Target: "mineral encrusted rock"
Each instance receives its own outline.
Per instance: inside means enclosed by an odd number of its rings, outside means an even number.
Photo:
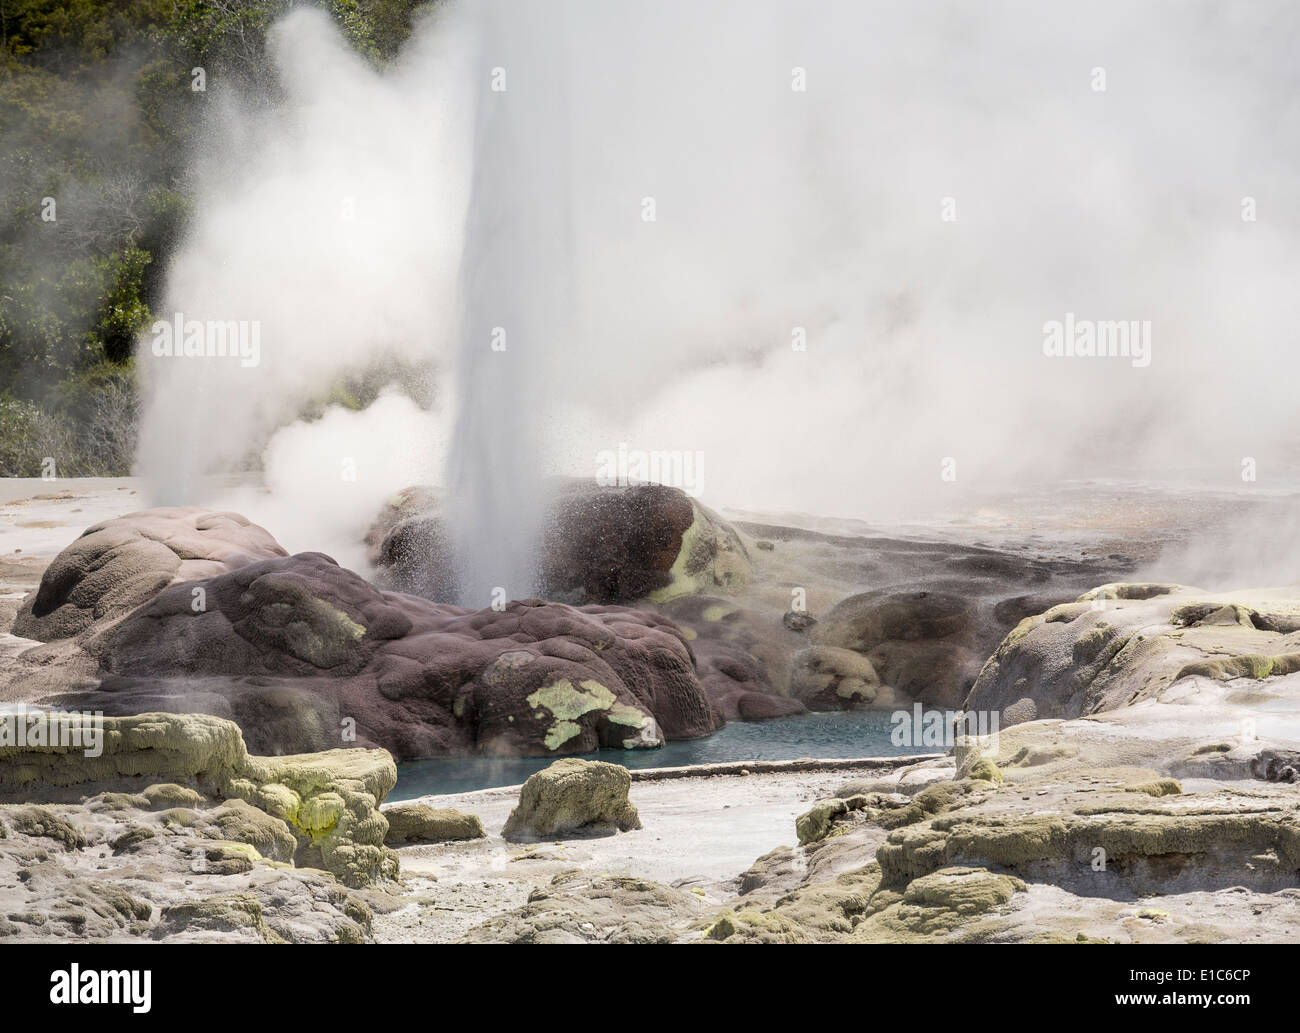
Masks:
[[[1005,905],[1026,888],[1023,880],[984,869],[959,866],[948,867],[912,881],[899,893],[881,889],[880,868],[874,864],[842,875],[827,883],[811,884],[791,894],[775,909],[744,908],[724,911],[702,930],[705,940],[728,943],[900,942],[960,938],[985,915]]]
[[[172,583],[202,579],[229,572],[254,561],[288,555],[268,533],[239,514],[181,507],[146,510],[93,525],[54,559],[43,575],[38,589],[23,601],[13,627],[14,635],[46,642],[70,638],[131,611]]]
[[[809,810],[796,819],[796,832],[800,846],[823,839],[833,830],[836,819],[847,815],[854,811],[860,811],[870,807],[873,801],[870,797],[863,795],[855,795],[847,798],[819,801]]]
[[[393,846],[417,843],[436,843],[477,839],[486,836],[481,820],[477,816],[450,809],[440,809],[418,803],[397,803],[384,808],[383,812],[389,827],[385,842]]]
[[[925,787],[910,799],[897,793],[891,794],[872,792],[842,796],[820,801],[796,819],[795,828],[800,845],[807,845],[847,831],[842,822],[860,819],[873,822],[885,830],[911,824],[952,808],[960,798],[976,787],[983,775],[971,776],[976,781],[964,780],[959,782],[943,781]]]
[[[678,488],[654,484],[607,488],[585,480],[557,479],[538,561],[543,596],[576,605],[657,602],[690,593],[733,593],[743,588],[751,575],[751,561],[742,539],[728,523]],[[439,500],[435,491],[415,485],[389,500],[367,535],[371,561],[393,588],[435,599],[449,599],[453,585]]]
[[[542,839],[577,833],[625,831],[642,828],[637,811],[628,798],[631,781],[627,768],[607,763],[568,758],[532,775],[523,785],[518,805],[512,810],[502,831],[503,838],[510,840]]]
[[[1255,740],[1218,749],[1214,724],[1181,728],[1169,721],[1168,708],[1150,705],[1079,721],[1038,721],[1016,725],[962,763],[957,775],[908,792],[909,771],[900,772],[892,786],[884,779],[850,784],[837,798],[819,802],[797,820],[801,846],[772,851],[741,876],[737,899],[693,929],[704,942],[1232,942],[1290,940],[1300,932],[1300,791],[1287,782],[1266,782],[1252,772],[1252,758],[1275,751]],[[951,772],[952,757],[916,765]],[[1191,786],[1169,772],[1199,779]]]
[[[801,653],[794,658],[789,693],[815,710],[905,706],[914,701],[945,709],[960,709],[987,658],[1019,621],[1069,600],[1130,566],[1123,556],[1072,559],[936,541],[826,535],[807,530],[740,522],[735,527],[745,533],[806,544],[810,563],[834,555],[845,570],[878,587],[866,592],[856,591],[827,608],[817,606],[816,619],[796,636]]]
[[[1184,703],[1235,702],[1249,705],[1249,696],[1300,694],[1300,605],[1289,592],[1211,593],[1174,584],[1119,584],[1104,585],[1040,614],[1025,618],[1004,640],[983,667],[967,701],[967,709],[1000,711],[1003,726],[1037,718],[1072,718],[1155,700]]]
[[[759,720],[805,712],[805,706],[788,696],[790,644],[779,619],[742,611],[733,600],[753,578],[751,554],[741,534],[725,520],[677,488],[655,485],[604,488],[587,481],[558,481],[539,555],[539,590],[546,598],[578,606],[623,604],[658,610],[673,620],[689,641],[699,680],[715,712],[726,720]],[[389,501],[366,537],[381,583],[435,600],[454,596],[448,548],[437,498],[429,488],[409,488]]]
[[[861,707],[883,708],[903,702],[889,686],[883,685],[870,660],[863,653],[850,649],[831,646],[815,646],[800,651],[794,658],[791,682],[791,694],[814,711],[851,709]]]
[[[896,699],[918,699],[937,706],[953,706],[960,702],[999,636],[996,625],[982,618],[979,606],[964,595],[931,591],[879,591],[863,593],[843,600],[823,616],[811,634],[820,651],[810,654],[803,665],[801,692],[823,709],[837,702],[842,709],[871,701],[887,686],[882,705],[892,705]],[[811,674],[822,672],[832,675],[817,692]],[[868,664],[851,666],[845,654],[860,655]]]
[[[119,714],[172,710],[214,713],[238,722],[252,748],[265,753],[303,752],[337,746],[344,726],[354,727],[358,745],[384,747],[402,759],[478,749],[513,754],[565,755],[603,748],[645,748],[706,734],[723,724],[695,677],[692,655],[683,632],[666,616],[620,607],[575,607],[533,599],[513,601],[503,609],[465,609],[379,589],[319,553],[252,562],[228,573],[170,585],[123,618],[90,630],[55,657],[36,649],[20,655],[11,676],[20,682],[27,673],[43,688],[59,662],[76,666],[90,659],[98,685],[35,697],[51,705]]]
[[[569,481],[558,487],[552,524],[539,554],[545,590],[560,601],[516,600],[501,611],[465,609],[398,592],[384,592],[317,553],[287,557],[267,534],[236,515],[192,510],[149,510],[97,525],[55,560],[28,608],[50,627],[18,630],[50,641],[18,653],[0,689],[9,698],[123,714],[162,710],[212,713],[238,722],[251,749],[266,754],[309,752],[340,745],[342,727],[354,724],[357,744],[382,746],[403,759],[472,751],[561,756],[604,748],[643,748],[707,734],[730,720],[759,720],[824,709],[907,706],[916,699],[946,708],[961,705],[981,664],[1009,628],[1028,612],[1074,596],[1094,567],[1082,562],[1047,562],[989,550],[754,527],[755,536],[709,512],[679,490],[652,485],[616,489]],[[445,565],[436,500],[414,488],[389,501],[369,538],[382,574],[394,584],[437,599],[453,591],[443,574],[412,572],[411,564]],[[781,621],[789,602],[784,571],[760,573],[770,551],[749,548],[779,535],[867,569],[888,587],[846,597],[796,632]]]
[[[326,870],[348,885],[361,886],[397,876],[397,857],[383,845],[388,824],[377,807],[397,781],[393,759],[383,751],[350,749],[299,756],[261,757],[248,755],[237,725],[208,715],[155,713],[103,720],[103,753],[93,758],[74,746],[0,746],[0,802],[83,806],[97,813],[120,815],[123,825],[135,824],[188,841],[244,844],[255,857]],[[32,826],[31,820],[6,822],[17,829]]]
[[[250,757],[234,724],[206,715],[147,714],[104,720],[103,755],[89,758],[78,748],[0,746],[0,941],[155,939],[171,942],[365,942],[371,937],[372,911],[357,890],[393,885],[398,872],[396,855],[382,844],[388,826],[377,806],[396,781],[393,760],[383,751],[340,750],[304,757]]]
[[[679,939],[706,909],[699,897],[689,892],[641,878],[614,874],[591,874],[574,869],[557,875],[547,884],[532,891],[526,905],[475,927],[459,940],[464,943],[609,944],[646,943],[671,943]]]
[[[791,657],[799,636],[787,631],[773,615],[756,612],[721,596],[700,593],[678,595],[659,604],[657,609],[673,620],[688,638],[696,664],[697,675],[713,706],[728,721],[754,721],[803,713],[808,709],[802,702],[787,695],[790,679]]]

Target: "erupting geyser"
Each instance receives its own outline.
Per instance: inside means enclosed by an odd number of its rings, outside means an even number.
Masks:
[[[563,140],[554,136],[566,112],[565,4],[521,5],[494,2],[477,5],[478,91],[473,149],[472,180],[459,285],[454,386],[456,414],[447,470],[448,515],[462,603],[476,606],[533,595],[542,494],[543,368],[571,340],[573,290],[571,179]]]

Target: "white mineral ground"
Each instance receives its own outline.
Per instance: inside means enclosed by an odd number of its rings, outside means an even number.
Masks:
[[[735,896],[737,876],[779,844],[793,845],[795,818],[851,779],[883,777],[881,772],[865,768],[828,772],[760,773],[634,781],[628,796],[640,813],[643,828],[615,835],[530,844],[505,842],[499,832],[519,797],[519,786],[420,798],[419,802],[479,815],[488,838],[466,842],[400,848],[403,872],[415,900],[397,912],[376,917],[376,938],[382,941],[439,942],[456,938],[488,918],[524,904],[532,888],[569,869],[626,874],[665,884],[693,888],[703,904],[719,909]],[[891,777],[920,785],[954,773],[950,759],[931,767],[901,766]]]
[[[375,896],[375,938],[381,941],[453,941],[489,919],[505,920],[557,874],[578,868],[591,880],[615,872],[686,890],[694,912],[663,919],[678,939],[699,939],[701,924],[725,909],[772,908],[780,898],[864,869],[890,833],[872,823],[857,823],[810,849],[796,848],[795,818],[851,780],[911,796],[922,786],[954,777],[952,756],[885,769],[854,771],[790,771],[633,781],[631,797],[644,828],[611,836],[522,845],[504,842],[499,833],[518,796],[518,786],[422,800],[480,816],[488,837],[465,843],[407,846],[398,850],[406,884],[401,896]],[[1081,720],[1032,722],[1003,731],[999,756],[1007,781],[995,791],[977,788],[954,812],[993,825],[1055,814],[1086,823],[1090,801],[1138,816],[1285,814],[1300,805],[1300,786],[1252,778],[1247,765],[1262,743],[1283,750],[1300,750],[1300,673],[1266,680],[1190,678],[1135,704]],[[1078,485],[979,501],[960,512],[894,529],[790,514],[725,514],[752,523],[798,525],[835,534],[884,533],[1017,549],[1049,558],[1122,555],[1137,563],[1129,582],[1158,578],[1210,589],[1293,582],[1297,575],[1292,496]],[[940,937],[1012,940],[1087,934],[1119,941],[1284,940],[1300,936],[1300,891],[1274,851],[1249,852],[1240,855],[1205,846],[1194,863],[1165,867],[1150,900],[1104,879],[1088,882],[1088,865],[1040,866],[1005,906],[981,904],[955,924],[939,921]],[[121,480],[0,481],[0,627],[6,625],[51,558],[92,523],[140,508],[137,481]],[[815,544],[779,550],[765,585],[807,583],[812,612],[864,587],[853,583],[837,558]],[[550,938],[611,939],[619,922],[606,908],[578,931],[562,929]],[[1154,774],[1181,778],[1183,795],[1159,798],[1124,790]],[[1250,600],[1272,599],[1272,612],[1300,614],[1300,589],[1237,593]],[[1253,548],[1225,529],[1268,528],[1264,566],[1252,566]],[[893,908],[899,939],[915,938],[918,911],[904,921]],[[784,845],[791,848],[741,883],[756,860]],[[0,635],[0,665],[27,641]],[[1270,654],[1296,650],[1295,633],[1283,631]],[[1201,630],[1197,648],[1214,657],[1213,627]],[[870,918],[857,932],[886,933]],[[529,937],[547,939],[542,922]]]

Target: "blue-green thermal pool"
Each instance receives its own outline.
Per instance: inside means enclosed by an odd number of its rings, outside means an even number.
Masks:
[[[631,768],[658,768],[731,761],[892,756],[931,752],[908,743],[900,747],[891,743],[891,714],[887,711],[855,711],[812,714],[753,723],[733,722],[711,736],[694,740],[670,742],[658,750],[604,750],[582,756],[586,759],[605,760]],[[398,782],[388,800],[409,799],[424,795],[442,795],[522,783],[532,774],[550,764],[556,758],[538,757],[496,757],[472,755],[409,762],[398,765]]]

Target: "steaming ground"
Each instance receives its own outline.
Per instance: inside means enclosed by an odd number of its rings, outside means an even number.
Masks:
[[[986,546],[1054,564],[1094,561],[1119,579],[1170,581],[1212,590],[1289,585],[1300,581],[1300,536],[1296,493],[1150,486],[1130,483],[1078,482],[1023,490],[1017,495],[988,492],[966,507],[956,505],[898,524],[789,512],[723,511],[754,536],[781,533],[781,549],[764,555],[764,577],[751,585],[745,604],[776,614],[789,608],[791,585],[805,588],[809,610],[818,614],[850,595],[870,589],[870,549],[853,546],[855,538],[887,536],[897,540]],[[317,437],[287,435],[284,455],[295,461],[272,464],[265,482],[236,476],[206,478],[194,487],[197,504],[239,512],[267,528],[290,552],[323,551],[365,576],[369,573],[361,540],[392,482],[401,483],[419,465],[399,449],[374,458],[388,470],[390,482],[362,476],[353,482],[334,478],[331,451],[312,459],[298,446]],[[145,507],[147,483],[138,479],[0,480],[0,622],[7,631],[22,598],[36,587],[49,560],[92,524]],[[0,655],[7,657],[30,643],[7,634],[0,636]],[[836,546],[787,532],[800,528],[841,537]],[[396,397],[393,410],[417,423],[423,416]],[[368,418],[363,412],[340,417],[340,432]],[[296,507],[296,500],[310,498],[306,513]]]
[[[1161,580],[1220,590],[1260,585],[1283,586],[1300,583],[1300,489],[1273,491],[1083,481],[974,495],[971,504],[934,510],[895,524],[791,511],[759,512],[722,506],[723,514],[759,534],[763,528],[789,527],[849,537],[884,535],[1012,550],[1049,561],[1111,558],[1128,566],[1128,580]],[[307,439],[285,434],[284,461],[274,463],[263,481],[249,476],[206,477],[195,487],[194,504],[240,512],[266,527],[290,552],[322,551],[367,576],[362,538],[386,494],[414,480],[424,464],[401,450],[369,453],[374,466],[383,464],[384,476],[365,477],[348,482],[337,477],[333,449],[313,456],[297,446]],[[10,602],[36,586],[47,562],[91,524],[145,507],[147,482],[139,478],[62,479],[50,482],[34,479],[0,479],[0,600]],[[812,585],[814,610],[871,587],[818,546],[794,538],[766,561],[774,567],[765,581],[775,607],[788,603],[785,585]],[[393,413],[416,424],[424,417],[402,399],[394,398]],[[363,413],[344,416],[336,429],[341,436],[367,416]],[[294,507],[311,492],[307,514]]]

